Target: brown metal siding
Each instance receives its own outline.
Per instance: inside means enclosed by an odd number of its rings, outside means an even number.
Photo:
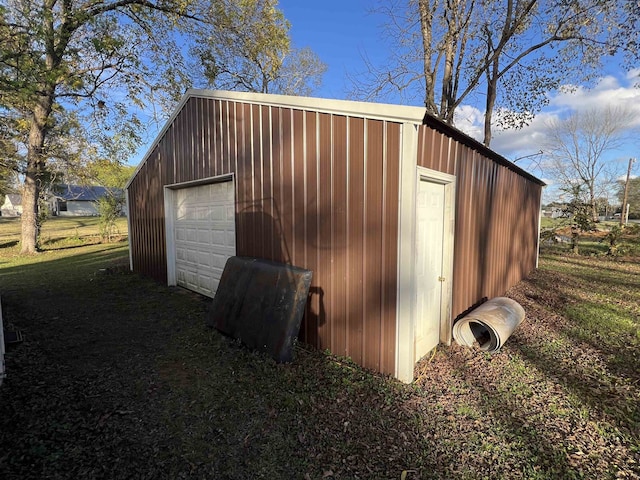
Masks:
[[[454,139],[427,126],[421,126],[419,131],[418,162],[421,166],[456,176],[456,213],[454,255],[453,301],[452,311],[454,319],[486,298],[502,295],[508,288],[522,279],[536,267],[541,185],[502,165]]]
[[[382,364],[395,364],[396,304],[397,281],[398,225],[398,207],[400,176],[399,168],[401,144],[400,125],[386,122],[383,136],[385,145],[383,171],[384,178],[383,182],[382,227],[383,225],[382,243],[383,261],[382,280],[383,284],[382,313],[383,318],[393,315],[394,323],[382,321],[381,343],[379,348]]]
[[[164,226],[164,208],[161,189],[159,189],[161,169],[158,148],[149,157],[145,165],[138,173],[135,184],[129,188],[129,195],[131,208],[129,212],[131,229],[130,236],[130,247],[132,251],[133,265],[134,270],[143,272],[160,281],[166,281],[166,265],[157,265],[156,258],[160,255],[165,255]]]
[[[253,255],[286,262],[313,270],[314,276],[301,334],[303,342],[350,357],[359,364],[386,373],[394,373],[396,320],[398,189],[401,126],[396,123],[285,108],[192,97],[167,129],[129,187],[131,218],[131,247],[134,270],[166,282],[166,264],[163,186],[235,172],[236,188],[236,238],[238,255]]]

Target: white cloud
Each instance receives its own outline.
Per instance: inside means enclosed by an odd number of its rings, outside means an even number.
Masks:
[[[636,82],[640,81],[640,66],[639,68],[635,68],[628,71],[625,78],[635,84]]]
[[[636,87],[640,73],[640,68],[628,72],[621,80],[611,75],[601,78],[591,90],[581,86],[567,86],[550,97],[549,105],[533,119],[530,124],[518,130],[494,130],[491,146],[495,151],[512,160],[521,158],[517,163],[534,174],[540,176],[544,174],[541,166],[542,156],[535,155],[542,147],[549,122],[582,110],[607,107],[628,107],[635,113],[635,126],[640,125],[640,88]],[[464,106],[459,108],[455,118],[456,127],[475,138],[481,141],[483,129],[483,112],[472,106]],[[640,145],[640,140],[619,153],[620,157],[636,156]]]
[[[456,109],[454,116],[454,125],[468,135],[479,141],[482,141],[484,128],[483,126],[484,120],[484,112],[475,107],[468,105],[462,105]]]
[[[616,107],[627,108],[635,112],[636,120],[635,124],[640,125],[640,89],[635,86],[640,70],[639,68],[634,75],[626,75],[622,82],[613,76],[602,77],[592,90],[584,87],[578,87],[573,90],[564,90],[551,97],[548,109],[556,110],[566,114],[597,108]]]
[[[530,124],[520,129],[499,130],[494,132],[492,144],[492,148],[509,158],[515,158],[535,152],[539,151],[543,143],[547,128],[547,124],[552,120],[557,119],[557,115],[553,113],[542,112],[535,117]]]

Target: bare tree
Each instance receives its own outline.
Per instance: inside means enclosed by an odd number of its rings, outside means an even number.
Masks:
[[[547,103],[547,92],[557,89],[563,82],[582,82],[595,78],[603,57],[622,50],[631,51],[638,29],[629,28],[628,24],[637,25],[638,13],[631,9],[626,10],[617,3],[605,0],[582,0],[569,2],[562,0],[385,0],[378,11],[390,19],[384,31],[392,49],[392,56],[382,67],[367,62],[367,74],[355,81],[353,96],[375,99],[399,92],[403,101],[413,101],[422,92],[427,111],[449,123],[453,123],[456,109],[474,96],[485,98],[484,144],[489,146],[492,136],[491,129],[496,109],[502,109],[497,122],[504,127],[522,127]]]
[[[565,119],[550,121],[547,126],[547,138],[545,149],[551,172],[567,190],[579,186],[586,195],[586,202],[590,207],[592,220],[597,222],[598,216],[597,198],[599,197],[601,184],[607,180],[607,167],[612,167],[607,154],[624,145],[631,138],[634,115],[632,111],[623,107],[608,107],[603,109],[591,109],[577,112]]]

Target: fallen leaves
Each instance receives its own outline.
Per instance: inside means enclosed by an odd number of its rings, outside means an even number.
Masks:
[[[488,355],[456,346],[441,347],[416,367],[416,382],[410,386],[362,369],[347,360],[300,348],[295,363],[279,366],[202,327],[205,305],[198,299],[119,272],[94,277],[94,283],[65,281],[45,294],[14,290],[7,298],[16,324],[30,333],[27,342],[8,356],[10,375],[0,390],[0,478],[220,478],[230,479],[259,478],[349,479],[394,478],[409,480],[424,478],[639,478],[640,380],[632,367],[638,360],[638,346],[611,344],[605,352],[600,338],[578,339],[572,333],[576,323],[563,309],[603,292],[579,275],[593,276],[587,260],[543,259],[542,268],[508,293],[527,310],[527,318],[498,354]],[[621,263],[624,282],[611,285],[616,305],[637,310],[630,298],[638,298],[640,267]],[[590,259],[602,272],[619,265],[606,260]],[[111,308],[99,308],[106,291]],[[73,302],[63,294],[76,291]],[[629,365],[613,363],[612,355]],[[58,319],[51,323],[51,311]]]

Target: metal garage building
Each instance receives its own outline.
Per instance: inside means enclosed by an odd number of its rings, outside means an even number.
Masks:
[[[185,95],[128,184],[131,269],[159,280],[213,296],[226,259],[231,255],[254,256],[288,263],[313,270],[313,281],[300,334],[302,341],[350,358],[361,365],[411,381],[415,362],[440,342],[450,343],[453,321],[482,300],[499,295],[536,268],[542,182],[469,137],[425,113],[423,108],[248,93],[192,90]]]

